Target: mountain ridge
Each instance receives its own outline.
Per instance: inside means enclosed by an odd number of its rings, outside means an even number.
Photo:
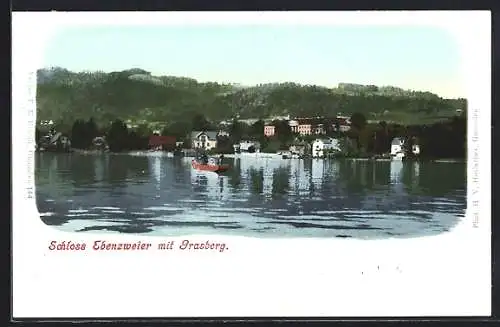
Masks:
[[[141,68],[135,68],[107,73],[98,71],[76,72],[60,67],[41,68],[37,72],[37,112],[39,120],[50,119],[70,123],[76,119],[87,119],[93,116],[97,121],[104,122],[115,119],[153,121],[175,121],[189,119],[200,113],[214,121],[235,118],[264,118],[276,115],[307,116],[362,113],[369,119],[387,120],[432,121],[451,116],[458,110],[465,111],[467,101],[463,98],[447,99],[431,92],[408,90],[395,86],[381,86],[350,83],[339,83],[335,89],[317,85],[305,85],[292,82],[259,84],[252,86],[245,86],[232,83],[200,82],[193,78],[176,76],[156,76]]]

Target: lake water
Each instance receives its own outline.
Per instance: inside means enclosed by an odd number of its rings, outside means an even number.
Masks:
[[[366,238],[409,237],[436,234],[448,231],[464,216],[466,207],[466,163],[439,163],[381,162],[346,160],[292,160],[252,158],[226,158],[225,162],[234,166],[229,172],[219,176],[213,173],[193,171],[189,158],[170,158],[159,156],[137,156],[118,154],[95,155],[36,153],[35,170],[37,205],[42,219],[45,223],[66,231],[97,233],[138,233],[148,235],[178,236],[195,233],[200,234],[238,235],[262,237],[343,237]]]

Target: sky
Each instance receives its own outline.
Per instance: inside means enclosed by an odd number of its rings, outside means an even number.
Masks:
[[[194,78],[202,82],[209,81],[240,84],[248,86],[261,83],[290,82],[336,87],[338,82],[395,86],[422,91],[430,91],[444,97],[466,97],[461,75],[460,50],[454,37],[443,28],[420,26],[366,26],[242,25],[133,26],[95,26],[68,27],[54,35],[46,46],[43,63],[45,67],[62,67],[74,71],[91,71],[98,70],[108,72],[140,67],[156,75],[168,75]]]

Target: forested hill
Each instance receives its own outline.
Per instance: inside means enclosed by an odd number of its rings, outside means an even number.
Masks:
[[[87,119],[92,117],[98,122],[106,123],[115,119],[155,122],[173,122],[190,120],[196,113],[202,113],[210,120],[216,121],[234,117],[245,118],[264,118],[283,115],[300,116],[327,116],[339,114],[349,115],[355,112],[363,113],[367,119],[399,122],[408,124],[427,123],[454,115],[458,109],[466,110],[466,99],[444,99],[432,93],[409,91],[394,87],[383,87],[342,83],[336,88],[330,88],[292,83],[267,84],[248,87],[229,84],[209,83],[201,83],[192,78],[168,76],[154,76],[150,73],[141,69],[132,69],[124,71],[107,73],[99,72],[72,72],[62,68],[40,69],[37,73],[37,88],[38,120],[52,120],[70,124],[78,118]]]

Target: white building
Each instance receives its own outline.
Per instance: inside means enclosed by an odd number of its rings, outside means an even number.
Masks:
[[[298,133],[299,129],[298,130],[299,125],[299,121],[294,119],[293,120],[289,120],[288,123],[291,129],[292,133]]]
[[[420,148],[418,144],[413,144],[412,149],[413,154],[418,155],[420,154]]]
[[[330,150],[341,152],[339,141],[338,139],[330,138],[328,139],[317,139],[313,142],[312,147],[312,156],[313,158],[317,158],[325,156],[327,151]]]
[[[293,155],[304,155],[306,152],[307,147],[306,144],[292,144],[289,148],[289,152]]]
[[[196,131],[191,133],[191,137],[192,147],[194,149],[198,149],[209,150],[213,149],[217,147],[217,132],[213,131]]]
[[[390,154],[394,157],[400,159],[404,157],[405,155],[405,151],[404,147],[405,141],[402,137],[397,137],[392,140],[391,145],[391,150]],[[412,151],[414,155],[419,155],[420,153],[420,148],[418,144],[413,144],[412,147]]]
[[[397,137],[393,139],[391,143],[391,156],[399,156],[403,155],[404,157],[404,139],[402,138]]]
[[[261,147],[260,142],[256,141],[252,141],[244,140],[233,146],[235,153],[256,153],[260,152]]]

